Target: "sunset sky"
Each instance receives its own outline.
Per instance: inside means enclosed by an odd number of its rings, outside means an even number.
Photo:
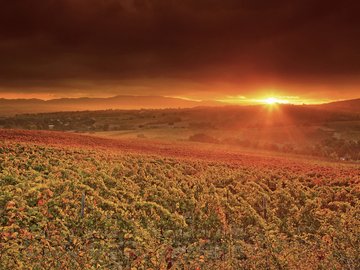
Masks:
[[[202,100],[214,99],[240,103],[273,97],[293,103],[311,103],[360,97],[360,1],[275,0],[109,0],[13,0],[0,2],[0,98],[50,98],[87,96],[92,97],[105,97],[117,95],[160,95]]]

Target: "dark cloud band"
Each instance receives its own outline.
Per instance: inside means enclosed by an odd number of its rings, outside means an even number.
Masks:
[[[273,82],[281,84],[342,84],[357,85],[360,72],[360,20],[358,15],[359,5],[357,1],[322,1],[298,0],[292,1],[278,0],[272,1],[206,0],[162,0],[51,0],[45,1],[13,0],[1,2],[0,11],[0,85],[3,90],[9,87],[32,91],[34,87],[46,85],[50,91],[66,91],[80,85],[90,85],[101,88],[102,84],[115,86],[125,81],[141,81],[143,85],[148,81],[173,80],[203,84],[221,83],[255,85]],[[60,85],[65,87],[50,87]]]

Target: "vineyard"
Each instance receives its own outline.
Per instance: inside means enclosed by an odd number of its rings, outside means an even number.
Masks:
[[[360,168],[358,164],[342,164],[311,160],[252,155],[174,146],[116,141],[61,133],[2,130],[0,134],[0,269],[186,269],[190,270],[215,269],[360,269]]]

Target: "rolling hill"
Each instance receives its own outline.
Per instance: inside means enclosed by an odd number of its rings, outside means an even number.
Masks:
[[[5,116],[28,113],[39,113],[50,112],[71,111],[100,110],[113,109],[132,109],[175,108],[189,108],[199,106],[214,106],[223,105],[222,103],[213,101],[196,101],[178,98],[159,96],[138,96],[122,95],[108,98],[65,98],[48,100],[34,99],[0,99],[0,115]]]
[[[323,109],[335,111],[342,111],[347,112],[360,113],[360,99],[351,99],[353,100],[348,100],[333,102],[332,102],[315,106],[321,109]]]
[[[217,101],[198,101],[179,98],[160,96],[142,96],[121,95],[107,98],[90,98],[86,97],[80,98],[64,98],[47,100],[35,99],[0,99],[0,116],[10,116],[20,114],[55,112],[82,111],[107,110],[112,109],[125,110],[148,109],[184,108],[205,107],[215,107],[246,108],[250,106],[237,106]],[[360,113],[360,99],[355,99],[351,100],[340,101],[316,105],[304,105],[292,106],[279,104],[278,106],[296,108],[303,108],[316,109],[316,112],[323,111],[331,111],[351,113]]]

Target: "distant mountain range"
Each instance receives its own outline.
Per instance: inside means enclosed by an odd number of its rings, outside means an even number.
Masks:
[[[200,106],[220,106],[226,104],[215,101],[196,101],[178,98],[159,96],[140,96],[121,95],[108,98],[64,98],[48,100],[34,99],[0,99],[0,115],[5,116],[28,113],[58,112],[63,111],[74,111],[95,110],[118,109],[152,109],[175,108],[190,108]]]
[[[121,95],[108,98],[64,98],[48,100],[34,99],[0,99],[0,116],[9,116],[17,114],[54,112],[69,111],[103,110],[112,109],[122,109],[126,110],[139,109],[153,109],[176,108],[190,108],[203,106],[204,107],[223,106],[230,105],[230,104],[214,101],[196,101],[178,98],[159,96],[142,96]],[[305,106],[319,109],[323,109],[333,111],[339,111],[356,113],[360,113],[360,99],[355,99],[316,105],[305,105]]]

